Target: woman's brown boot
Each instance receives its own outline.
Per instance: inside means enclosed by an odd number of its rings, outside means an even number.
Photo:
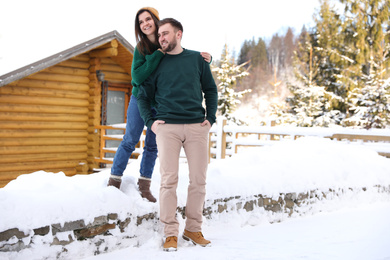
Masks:
[[[150,187],[151,183],[151,179],[143,178],[142,177],[138,179],[138,185],[140,193],[142,198],[146,198],[149,201],[154,203],[155,201],[156,203],[156,198],[151,194]]]
[[[121,177],[119,176],[111,175],[108,182],[107,186],[113,186],[119,189],[120,189],[121,181]]]

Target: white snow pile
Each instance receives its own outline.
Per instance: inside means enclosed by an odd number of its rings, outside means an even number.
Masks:
[[[307,137],[292,141],[283,141],[272,146],[244,149],[230,158],[211,161],[208,172],[206,200],[210,201],[235,196],[248,197],[260,194],[271,197],[277,197],[280,193],[299,192],[339,190],[360,190],[365,187],[369,195],[377,192],[376,186],[390,188],[390,160],[367,148],[315,137]],[[53,224],[84,219],[86,224],[92,222],[95,217],[115,212],[123,220],[129,212],[134,216],[139,216],[153,212],[158,212],[158,203],[149,203],[142,199],[137,190],[137,179],[139,175],[139,160],[128,165],[123,178],[121,190],[106,186],[110,169],[90,175],[77,175],[69,178],[63,174],[40,171],[20,176],[0,190],[0,232],[13,228],[27,232],[31,229]],[[180,165],[178,192],[178,204],[183,207],[186,203],[188,179],[188,167],[183,161]],[[152,193],[158,198],[160,178],[159,171],[159,163],[157,159],[151,187]],[[368,196],[368,200],[382,200],[389,202],[389,193],[376,196]],[[325,208],[318,206],[315,211],[332,211],[329,203]],[[349,199],[362,199],[361,194],[351,193]],[[151,241],[157,241],[155,234],[150,237]],[[37,246],[45,241],[34,241]],[[157,246],[157,242],[151,242],[152,244]],[[81,246],[78,250],[85,250]]]

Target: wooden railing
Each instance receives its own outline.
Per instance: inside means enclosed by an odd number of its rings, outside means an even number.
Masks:
[[[300,137],[309,136],[314,136],[324,138],[329,138],[338,141],[344,141],[353,144],[359,144],[367,146],[374,150],[379,154],[390,158],[390,131],[387,129],[374,129],[368,130],[360,129],[336,128],[293,127],[285,126],[259,126],[255,127],[247,126],[228,126],[223,118],[218,118],[216,124],[214,124],[210,131],[210,143],[209,158],[223,159],[224,158],[238,152],[238,147],[259,146],[273,145],[279,141],[288,140],[295,140]]]
[[[386,135],[378,135],[358,134],[360,133],[352,134],[347,134],[337,133],[331,136],[332,139],[340,141],[348,141],[353,144],[362,144],[368,147],[371,147],[381,155],[390,158],[390,136]],[[389,132],[389,130],[386,131]]]
[[[280,141],[287,140],[295,140],[298,138],[306,136],[313,136],[332,139],[338,141],[348,142],[351,144],[357,144],[364,145],[378,152],[379,154],[390,158],[390,131],[387,129],[376,129],[368,130],[358,129],[354,130],[342,128],[318,128],[298,127],[276,126],[260,126],[256,127],[244,126],[227,126],[225,120],[218,118],[217,123],[211,128],[209,136],[209,161],[212,159],[223,159],[238,152],[238,147],[261,146],[272,145]],[[110,164],[113,159],[105,157],[105,153],[116,153],[116,148],[105,148],[105,140],[122,140],[123,135],[107,135],[105,130],[125,130],[125,124],[119,124],[121,125],[103,126],[96,127],[100,130],[100,157],[95,159],[98,162]],[[134,153],[136,156],[142,153],[142,147],[144,146],[145,134],[145,129],[139,144]],[[181,157],[185,157],[184,153],[181,153]]]
[[[101,125],[96,127],[100,132],[100,142],[99,157],[96,157],[94,161],[105,164],[113,164],[113,158],[107,157],[105,153],[115,154],[117,150],[117,147],[106,147],[106,140],[122,141],[126,128],[126,124],[119,124],[115,125]],[[145,137],[146,127],[141,136],[140,140],[136,146],[136,148],[132,155],[132,158],[137,158],[143,151]],[[107,134],[107,130],[122,130],[124,134],[120,135],[113,135]]]

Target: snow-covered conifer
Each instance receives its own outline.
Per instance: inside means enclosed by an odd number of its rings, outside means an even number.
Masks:
[[[228,47],[226,43],[222,54],[219,67],[215,67],[211,70],[217,75],[219,93],[218,91],[218,110],[221,116],[224,116],[229,121],[240,125],[244,123],[240,120],[232,116],[232,114],[237,106],[237,105],[241,103],[240,98],[245,94],[251,92],[250,89],[238,92],[234,89],[236,85],[237,80],[250,74],[243,68],[248,62],[239,65],[235,65],[230,56],[228,51]]]

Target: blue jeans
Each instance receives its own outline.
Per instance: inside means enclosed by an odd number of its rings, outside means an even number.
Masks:
[[[135,147],[139,141],[144,128],[144,122],[140,115],[137,104],[137,97],[131,96],[127,112],[127,118],[126,131],[124,137],[119,146],[114,158],[113,165],[111,169],[111,174],[113,175],[122,176],[125,169],[128,163],[129,158],[135,149]],[[155,161],[157,157],[157,150],[156,137],[154,133],[148,128],[146,132],[144,151],[143,152],[140,169],[140,174],[142,177],[151,178],[155,164]],[[155,111],[156,110],[152,109],[153,114],[155,115]]]

